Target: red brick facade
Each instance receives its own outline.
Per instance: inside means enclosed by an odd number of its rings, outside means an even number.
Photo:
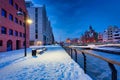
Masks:
[[[25,1],[23,0],[0,0],[0,53],[1,51],[14,50],[24,48],[24,38],[25,40],[24,34],[25,36],[24,31],[24,16],[18,16],[16,13],[20,10],[21,10],[27,14],[27,11],[25,5]],[[27,24],[26,29],[27,27],[26,31],[26,35],[27,39],[26,42],[28,48],[29,46],[29,28]],[[2,31],[2,27],[5,27],[6,29],[6,34],[3,34]],[[5,16],[7,17],[2,16],[5,14],[1,12],[3,11],[1,10],[5,10],[7,15]],[[10,18],[10,14],[13,15],[13,21],[8,18]],[[13,30],[13,35],[10,35],[10,31],[9,31],[10,29]],[[18,23],[15,22],[15,18],[19,19],[18,20]],[[16,36],[15,31],[19,32],[18,33],[18,36]],[[11,5],[9,1],[13,1]],[[17,3],[17,9],[15,6]],[[21,32],[21,37],[20,35]]]

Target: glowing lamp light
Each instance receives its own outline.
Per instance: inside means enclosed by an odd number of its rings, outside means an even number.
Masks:
[[[26,21],[28,24],[32,24],[33,22],[31,19],[27,19]]]

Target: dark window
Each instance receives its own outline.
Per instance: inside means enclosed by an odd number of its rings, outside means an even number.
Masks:
[[[9,4],[13,5],[13,0],[9,0]]]
[[[35,8],[35,34],[36,32],[35,38],[38,39],[38,8]]]
[[[11,14],[9,14],[9,20],[13,21],[13,15]]]
[[[18,5],[16,3],[14,6],[17,11],[18,9]]]
[[[22,25],[22,21],[20,20],[19,24],[20,22],[20,25]]]
[[[38,35],[36,33],[35,38],[38,39]]]
[[[115,34],[114,36],[119,36],[119,34]]]
[[[5,27],[1,27],[1,32],[2,34],[6,34],[7,33],[7,29]]]
[[[23,38],[25,38],[25,34],[23,32]]]
[[[0,41],[0,46],[2,46],[3,45],[3,41],[1,39]]]
[[[15,23],[18,23],[18,19],[16,17],[15,19]]]
[[[1,11],[1,14],[3,17],[7,17],[7,13],[3,8]]]
[[[20,10],[18,11],[23,12],[21,8],[18,9]]]
[[[20,37],[22,37],[22,33],[20,31]]]
[[[15,36],[18,36],[18,31],[15,31]]]
[[[23,27],[25,27],[25,23],[23,23]]]
[[[116,37],[115,39],[120,39],[120,37]]]
[[[13,30],[11,29],[9,29],[9,35],[13,35]]]

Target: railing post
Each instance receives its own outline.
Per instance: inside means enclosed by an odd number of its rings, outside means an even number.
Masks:
[[[82,54],[84,58],[84,71],[86,74],[86,56],[83,51]]]
[[[71,59],[72,57],[72,49],[70,49],[71,55]]]
[[[117,71],[114,66],[114,65],[108,62],[108,64],[111,70],[112,74],[112,79],[110,80],[117,80]]]
[[[75,60],[77,63],[77,53],[76,49],[74,49],[75,55]]]

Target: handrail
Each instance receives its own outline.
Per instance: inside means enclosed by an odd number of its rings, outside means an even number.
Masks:
[[[91,53],[83,50],[79,50],[75,48],[71,47],[69,47],[67,48],[75,49],[79,52],[84,52],[85,54],[89,54],[90,55],[98,58],[110,63],[115,64],[120,66],[120,62],[119,62],[112,60],[111,60],[107,58],[105,58],[96,54]]]
[[[112,64],[115,64],[120,66],[120,62],[119,62],[112,60],[111,60],[107,58],[105,58],[96,54],[95,54],[88,52],[87,52],[83,50],[79,51],[80,52],[84,52],[85,54],[89,54],[90,55],[98,58],[103,60]]]
[[[109,67],[111,70],[112,75],[111,76],[111,80],[117,80],[117,71],[114,65],[115,64],[119,66],[120,66],[120,62],[115,61],[101,56],[96,54],[91,53],[84,50],[79,50],[75,48],[71,47],[66,46],[68,47],[64,46],[62,46],[71,57],[72,58],[73,58],[72,53],[72,51],[75,51],[75,60],[77,63],[77,54],[78,52],[82,54],[84,59],[84,71],[86,74],[86,63],[87,65],[86,60],[87,58],[85,54],[88,54],[95,57],[105,61],[107,62]],[[67,50],[68,49],[70,50]]]

